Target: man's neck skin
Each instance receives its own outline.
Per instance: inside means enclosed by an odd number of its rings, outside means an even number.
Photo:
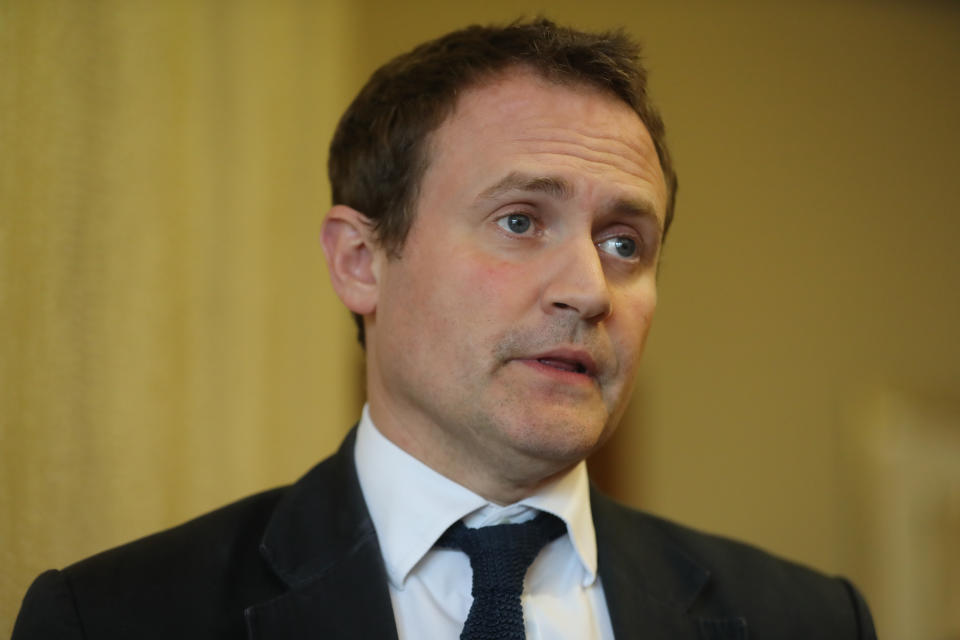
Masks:
[[[505,505],[516,503],[533,494],[544,485],[576,465],[580,460],[574,460],[565,464],[534,459],[516,454],[496,456],[481,443],[477,445],[475,455],[464,455],[462,443],[452,442],[443,429],[433,428],[428,432],[419,425],[402,424],[394,418],[395,414],[374,399],[374,393],[370,393],[369,401],[371,418],[380,433],[394,444],[435,471],[472,491],[494,504]],[[485,456],[496,457],[496,464],[484,461]],[[372,390],[373,381],[368,381],[368,392]]]

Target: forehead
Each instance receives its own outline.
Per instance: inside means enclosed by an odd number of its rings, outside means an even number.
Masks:
[[[600,185],[615,189],[636,191],[664,216],[667,190],[653,141],[642,121],[629,105],[613,95],[586,84],[558,84],[526,69],[513,69],[464,91],[451,114],[431,136],[428,166],[422,183],[421,197],[437,186],[456,187],[479,192],[503,179],[506,174],[518,171],[532,175],[556,175],[577,186],[594,188]]]

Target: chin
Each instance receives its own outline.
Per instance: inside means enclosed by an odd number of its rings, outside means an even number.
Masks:
[[[595,416],[566,416],[558,415],[545,420],[543,415],[515,424],[511,434],[515,448],[530,458],[538,459],[564,467],[572,465],[587,457],[602,445],[613,431],[613,427],[605,419]]]

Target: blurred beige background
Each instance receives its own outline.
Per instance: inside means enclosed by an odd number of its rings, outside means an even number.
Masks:
[[[332,450],[355,419],[362,399],[360,355],[349,318],[330,292],[317,239],[328,196],[325,150],[339,114],[378,63],[424,39],[474,21],[503,21],[540,12],[589,29],[622,25],[645,42],[654,95],[664,113],[682,187],[661,275],[661,304],[632,409],[610,447],[593,461],[598,480],[624,500],[691,525],[736,536],[832,573],[852,575],[873,604],[883,637],[947,637],[960,637],[960,586],[960,556],[945,550],[913,561],[917,548],[952,548],[960,529],[960,352],[960,264],[957,247],[960,230],[960,4],[953,2],[542,2],[491,0],[475,10],[419,1],[134,1],[0,0],[0,637],[9,633],[24,590],[37,573],[180,521],[261,488],[291,481]],[[933,595],[905,603],[891,585],[906,581]],[[893,549],[901,563],[884,564]]]

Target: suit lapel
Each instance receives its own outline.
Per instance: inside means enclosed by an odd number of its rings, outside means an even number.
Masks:
[[[319,464],[290,489],[274,511],[260,547],[263,558],[289,589],[279,596],[245,609],[249,640],[301,640],[321,638],[380,638],[396,640],[397,634],[379,544],[360,490],[353,461],[354,429],[335,455]],[[651,517],[623,508],[592,489],[591,504],[598,541],[598,567],[616,637],[681,640],[746,640],[746,622],[739,617],[703,618],[690,612],[710,578],[710,574],[663,533]]]
[[[746,623],[741,617],[705,618],[690,613],[710,579],[710,572],[701,566],[663,533],[648,516],[622,507],[596,491],[591,490],[591,505],[598,541],[598,569],[607,602],[615,637],[681,640],[746,640],[747,634]]]
[[[381,570],[381,560],[376,545],[364,544],[355,551],[352,557],[333,566],[303,586],[291,590],[276,599],[248,609],[246,615],[249,639],[303,640],[322,638],[353,639],[396,638],[396,629],[386,585],[375,577]]]
[[[261,545],[262,556],[289,589],[273,599],[248,608],[245,612],[249,639],[290,640],[312,638],[396,638],[396,629],[378,542],[359,487],[353,460],[355,430],[350,433],[337,453],[318,465],[296,484],[278,506],[268,526]]]

